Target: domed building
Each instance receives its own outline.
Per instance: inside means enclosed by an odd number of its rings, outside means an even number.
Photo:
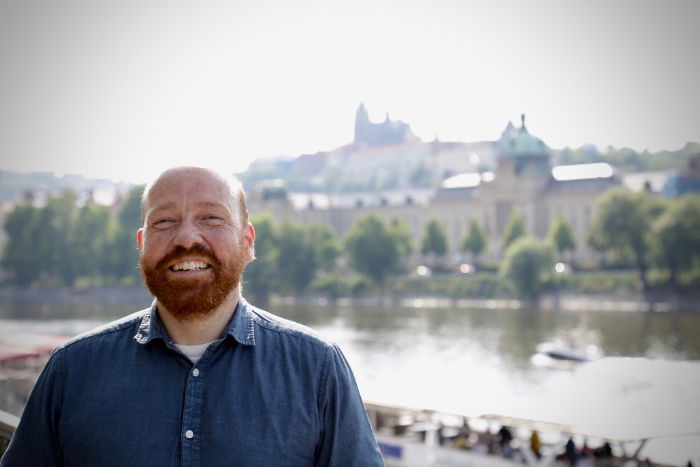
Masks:
[[[510,122],[498,142],[499,156],[498,174],[511,173],[516,176],[523,177],[545,178],[549,175],[550,167],[550,150],[542,140],[531,135],[525,127],[525,116],[524,113],[521,117],[521,128],[514,128]]]
[[[554,219],[562,215],[575,231],[577,244],[574,258],[582,258],[591,254],[587,240],[594,210],[598,196],[607,189],[621,184],[610,165],[601,163],[560,166],[552,167],[552,151],[543,141],[530,133],[525,126],[524,114],[519,128],[509,123],[498,141],[498,157],[495,173],[461,174],[443,182],[443,187],[430,204],[431,215],[436,215],[443,220],[450,234],[451,245],[456,254],[466,233],[470,220],[475,217],[484,228],[489,238],[489,251],[487,256],[495,260],[502,256],[501,235],[510,217],[516,212],[522,215],[528,232],[540,237],[545,237]],[[468,180],[467,186],[452,182],[458,177]]]
[[[456,263],[463,261],[463,254],[460,250],[471,220],[476,219],[486,232],[488,239],[488,249],[482,256],[484,260],[497,261],[502,257],[501,237],[505,226],[514,212],[522,215],[528,232],[539,237],[545,237],[554,219],[563,215],[576,234],[576,249],[572,259],[582,259],[592,254],[587,242],[597,198],[606,190],[621,183],[611,166],[605,163],[552,166],[552,150],[541,140],[528,131],[523,114],[520,127],[509,124],[495,143],[497,158],[495,172],[475,172],[455,174],[443,181],[440,187],[426,198],[412,194],[356,193],[356,202],[340,202],[330,195],[321,202],[288,203],[283,206],[278,201],[253,207],[252,212],[272,211],[278,219],[290,218],[303,222],[323,222],[333,227],[339,237],[344,237],[358,218],[371,212],[387,220],[398,217],[408,224],[417,243],[420,239],[429,220],[435,217],[445,225],[448,236],[449,260]]]

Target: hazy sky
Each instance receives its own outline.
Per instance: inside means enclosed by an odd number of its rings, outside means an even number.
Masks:
[[[688,141],[700,141],[700,1],[529,1],[401,0],[189,1],[0,0],[0,168],[14,170],[47,170],[142,182],[166,165],[194,163],[216,165],[240,172],[256,157],[284,154],[294,155],[332,149],[352,140],[355,109],[364,101],[373,120],[382,120],[385,113],[409,123],[420,138],[460,141],[495,140],[509,120],[518,123],[521,112],[527,115],[527,127],[553,148],[589,143],[646,149],[678,149]]]

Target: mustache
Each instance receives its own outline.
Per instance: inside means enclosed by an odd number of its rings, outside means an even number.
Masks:
[[[221,264],[211,250],[203,245],[199,244],[196,244],[189,248],[186,248],[179,245],[175,247],[158,262],[156,266],[157,269],[161,269],[166,267],[171,263],[175,262],[180,259],[188,256],[195,255],[206,259],[208,263],[215,267],[217,267]]]

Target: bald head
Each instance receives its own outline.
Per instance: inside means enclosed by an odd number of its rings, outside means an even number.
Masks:
[[[168,186],[168,181],[179,180],[184,184],[190,184],[194,186],[198,184],[204,186],[221,185],[225,194],[226,200],[221,199],[230,206],[232,212],[237,212],[244,228],[248,223],[248,210],[246,196],[241,183],[235,176],[219,172],[210,168],[190,166],[169,168],[163,172],[154,180],[147,185],[143,193],[141,201],[141,226],[143,227],[148,209],[152,206],[153,196],[158,194],[162,186]]]

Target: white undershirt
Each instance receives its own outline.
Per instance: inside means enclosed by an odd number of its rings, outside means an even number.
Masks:
[[[196,364],[203,355],[208,347],[213,341],[207,343],[194,345],[190,345],[174,344],[181,352],[191,360],[193,364]]]

